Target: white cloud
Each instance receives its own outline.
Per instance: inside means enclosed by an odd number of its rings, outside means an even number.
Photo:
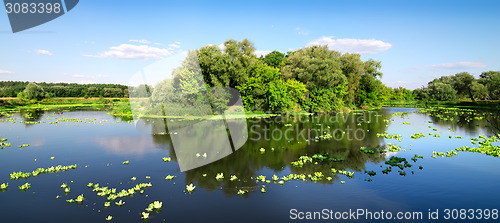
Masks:
[[[225,46],[224,43],[220,43],[222,44],[218,45],[219,46],[217,47],[223,51],[225,50]]]
[[[150,44],[151,42],[147,40],[143,39],[141,40],[128,40],[131,42],[135,42],[143,44]]]
[[[264,56],[272,52],[273,51],[266,50],[260,51],[262,50],[257,50],[256,49],[255,54],[257,57]]]
[[[79,78],[86,78],[86,76],[85,75],[75,74],[69,74],[68,76]]]
[[[0,74],[14,74],[14,72],[6,70],[0,70]]]
[[[369,54],[375,54],[387,50],[393,46],[389,43],[387,43],[380,40],[370,39],[334,39],[332,35],[328,37],[322,37],[313,41],[309,42],[306,46],[319,45],[327,45],[330,50],[334,50],[342,52],[356,53],[364,55]]]
[[[110,47],[110,49],[97,55],[83,55],[89,57],[104,58],[127,59],[138,59],[147,60],[156,59],[160,59],[167,56],[171,54],[170,50],[160,48],[152,47],[146,45],[142,45],[138,46],[129,44],[121,44],[120,46]]]
[[[461,69],[466,69],[483,68],[487,66],[481,62],[467,62],[466,61],[462,62],[446,63],[445,63],[427,66],[429,67],[436,70],[444,70],[444,69],[448,70]]]
[[[178,41],[173,42],[178,45],[180,45],[182,43]]]
[[[83,81],[87,81],[94,80],[100,78],[105,78],[109,77],[108,75],[104,75],[100,74],[94,76],[78,74],[64,74],[64,75],[76,78],[87,79],[89,80],[85,80]]]
[[[92,80],[83,80],[78,82],[80,84],[95,84],[96,82]]]
[[[298,35],[302,35],[305,36],[309,35],[309,32],[307,31],[302,30],[300,27],[298,27],[294,30],[296,30]]]
[[[167,46],[174,48],[178,48],[181,46],[177,44],[170,44]]]
[[[38,54],[43,55],[51,56],[54,55],[50,52],[46,50],[36,50],[35,52]]]

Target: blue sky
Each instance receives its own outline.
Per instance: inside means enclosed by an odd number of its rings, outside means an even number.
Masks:
[[[126,84],[134,73],[162,58],[210,44],[219,45],[229,38],[240,40],[247,38],[254,43],[260,54],[275,50],[284,52],[315,44],[328,44],[329,48],[343,52],[361,52],[363,60],[372,59],[382,62],[383,82],[391,87],[400,86],[412,89],[420,87],[436,77],[465,71],[477,76],[483,71],[500,70],[500,28],[499,1],[340,1],[219,1],[215,2],[195,1],[110,1],[82,0],[73,10],[55,20],[29,30],[13,34],[4,8],[0,6],[0,80],[91,83],[117,83]]]

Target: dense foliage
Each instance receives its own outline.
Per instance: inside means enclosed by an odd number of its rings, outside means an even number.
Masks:
[[[313,46],[304,48],[285,54],[278,51],[274,51],[258,59],[254,54],[255,50],[254,44],[245,39],[240,42],[230,39],[224,43],[224,50],[212,44],[195,50],[205,82],[210,87],[229,87],[238,89],[242,95],[246,110],[293,111],[330,111],[363,106],[379,106],[385,100],[413,100],[412,91],[400,88],[394,89],[386,87],[380,80],[382,75],[379,71],[381,67],[380,62],[371,60],[362,61],[359,54],[342,54],[336,51],[330,50],[325,46]]]
[[[0,97],[13,97],[22,96],[31,99],[37,99],[39,100],[48,97],[121,97],[128,97],[128,87],[123,85],[115,84],[87,84],[65,83],[45,83],[45,82],[34,84],[34,83],[18,81],[2,81],[0,84]]]
[[[240,92],[246,110],[277,111],[287,112],[295,111],[325,112],[362,107],[380,106],[385,100],[397,100],[406,101],[415,99],[412,91],[402,88],[388,88],[382,82],[381,63],[373,60],[362,61],[359,54],[343,53],[329,49],[325,46],[310,46],[292,52],[282,53],[277,50],[259,58],[256,57],[254,44],[246,39],[239,41],[229,39],[223,43],[222,49],[212,44],[190,52],[180,68],[174,70],[172,79],[163,81],[154,86],[143,85],[132,87],[114,84],[90,84],[44,83],[33,84],[26,82],[16,82],[12,81],[0,82],[0,97],[16,97],[40,100],[46,97],[126,97],[130,94],[133,98],[144,98],[139,103],[145,107],[149,106],[159,113],[169,109],[174,109],[181,115],[189,107],[206,109],[203,105],[209,103],[213,105],[213,112],[231,105],[231,91],[220,87],[236,89]],[[473,94],[477,95],[476,91],[498,87],[492,83],[476,83],[470,80],[467,75],[463,75],[463,85],[460,85],[460,94]],[[434,91],[442,92],[441,85],[437,85]],[[156,108],[155,104],[163,104]]]
[[[473,101],[479,99],[500,99],[500,72],[496,71],[488,71],[481,74],[479,79],[477,79],[472,75],[466,72],[457,73],[457,74],[449,76],[442,76],[429,82],[427,87],[416,89],[413,92],[417,99],[424,100],[451,101],[459,99],[469,99]]]

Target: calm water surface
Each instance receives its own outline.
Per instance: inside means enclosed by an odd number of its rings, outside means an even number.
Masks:
[[[416,222],[438,222],[426,220],[429,209],[442,211],[446,208],[500,208],[498,189],[500,185],[500,159],[482,154],[459,152],[458,156],[430,158],[433,151],[444,152],[463,146],[471,146],[471,139],[481,135],[492,136],[498,132],[490,120],[446,121],[406,108],[388,108],[370,113],[351,113],[340,119],[334,115],[256,119],[248,120],[249,139],[242,148],[217,162],[181,173],[169,135],[152,135],[143,130],[139,131],[133,123],[109,116],[106,112],[78,111],[57,114],[53,112],[25,112],[9,117],[3,117],[0,123],[0,138],[4,138],[13,145],[0,150],[0,183],[9,183],[8,189],[0,193],[1,222],[103,222],[111,214],[114,222],[141,222],[141,212],[153,201],[163,201],[162,212],[150,214],[149,222],[302,222],[290,219],[290,209],[301,211],[320,211],[325,208],[340,211],[363,209],[371,211],[422,211],[424,219]],[[119,189],[128,189],[139,183],[151,182],[153,186],[144,190],[144,194],[122,199],[126,204],[118,208],[113,201],[110,208],[104,209],[106,198],[100,197],[86,186],[90,182]],[[9,177],[13,171],[30,172],[40,167],[77,164],[77,169],[13,181]],[[321,171],[326,177],[316,182],[291,180],[281,185],[274,183],[256,182],[255,178],[262,174],[269,179],[275,174],[280,177],[292,174],[313,174]],[[407,176],[400,176],[397,166],[388,174],[381,173],[388,165],[384,163],[390,156],[405,157],[413,167],[403,169]],[[324,154],[343,161],[315,161],[300,168],[290,165],[302,155]],[[275,130],[283,133],[288,129],[289,138],[279,137],[256,140],[257,136]],[[338,129],[352,133],[350,137],[314,138]],[[388,142],[402,147],[401,152],[379,152]],[[343,175],[332,175],[331,168],[355,172],[352,180]],[[385,139],[376,133],[401,134],[401,143],[396,139]],[[81,194],[86,198],[82,205],[65,202]],[[193,194],[187,194],[185,186],[192,183],[197,186]],[[33,185],[25,193],[17,187],[27,182]],[[412,140],[410,135],[421,132],[428,137]],[[66,182],[72,190],[68,195],[59,186]],[[374,154],[360,152],[362,146],[375,150]],[[223,172],[225,177],[222,181],[215,180],[216,174]],[[306,131],[306,138],[296,137],[299,131]],[[415,162],[410,160],[415,155],[425,156]],[[176,175],[173,181],[165,180],[166,175]],[[163,162],[161,157],[172,157],[172,162]],[[376,176],[370,176],[364,171],[376,171]],[[396,112],[408,112],[408,115],[392,115]],[[230,175],[236,175],[239,180],[230,181]],[[239,189],[249,192],[243,195],[237,195]],[[18,148],[21,144],[30,144],[30,147]],[[433,137],[428,133],[438,134],[442,137]],[[264,185],[267,193],[259,191]],[[126,160],[131,162],[127,165],[121,165]],[[352,222],[367,222],[366,219]]]

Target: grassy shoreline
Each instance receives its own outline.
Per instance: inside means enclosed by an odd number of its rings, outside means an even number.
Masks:
[[[128,99],[122,98],[56,98],[44,99],[40,101],[20,99],[16,98],[0,98],[0,114],[6,114],[18,112],[22,110],[34,109],[49,110],[61,110],[65,109],[88,108],[92,108],[97,110],[101,110],[112,109],[114,103],[128,101]]]
[[[131,112],[128,98],[84,98],[72,97],[70,98],[54,98],[44,99],[40,101],[12,98],[0,98],[0,115],[4,115],[22,111],[20,110],[38,109],[48,111],[50,110],[59,111],[71,109],[89,109],[103,111],[109,111],[108,114],[113,116],[132,119],[133,117]],[[413,107],[417,108],[436,107],[445,107],[468,108],[496,110],[500,110],[500,100],[492,101],[415,101],[401,101],[387,101],[383,103],[382,107]],[[272,114],[259,111],[254,112],[246,112],[247,117],[255,118],[258,117],[267,117],[280,114]],[[293,112],[290,114],[312,114],[305,112]],[[373,107],[371,108],[363,108],[360,110],[371,110],[377,108]],[[159,117],[152,115],[151,119]],[[359,110],[350,110],[354,112]],[[166,116],[170,118],[176,118],[174,117]]]
[[[463,108],[486,109],[500,110],[500,100],[476,101],[467,100],[453,101],[420,101],[417,100],[413,101],[387,101],[383,103],[383,107],[413,107],[417,108],[434,107],[448,107]]]

